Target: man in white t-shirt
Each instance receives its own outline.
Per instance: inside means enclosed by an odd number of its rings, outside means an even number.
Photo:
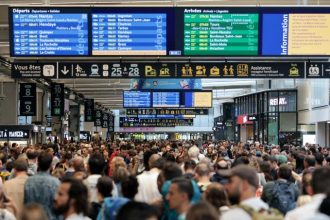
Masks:
[[[138,192],[136,196],[135,195],[135,200],[143,202],[150,203],[154,202],[162,198],[161,194],[159,192],[157,184],[157,179],[160,172],[160,169],[158,169],[158,165],[161,159],[160,155],[158,154],[154,154],[149,158],[149,162],[148,160],[150,170],[149,171],[145,171],[141,174],[137,176],[138,184],[139,182]]]

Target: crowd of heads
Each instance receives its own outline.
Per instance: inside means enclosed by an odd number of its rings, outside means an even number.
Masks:
[[[325,216],[329,216],[330,174],[330,148],[315,145],[295,146],[287,145],[281,146],[260,144],[259,142],[247,143],[224,141],[170,141],[166,140],[150,141],[116,141],[106,141],[57,144],[40,144],[24,147],[18,145],[5,143],[0,150],[0,174],[1,178],[0,207],[8,215],[7,219],[39,220],[44,219],[70,219],[74,214],[82,217],[79,219],[130,219],[135,220],[150,219],[181,219],[194,220],[226,218],[233,215],[238,205],[252,198],[259,198],[270,208],[277,208],[282,216],[289,216],[294,211],[312,201],[312,196],[319,194],[325,195],[318,206],[315,214],[320,213]],[[283,208],[283,201],[278,201],[284,188],[292,194],[292,204]],[[287,195],[283,200],[290,199]]]

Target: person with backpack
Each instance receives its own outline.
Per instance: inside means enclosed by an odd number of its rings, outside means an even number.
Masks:
[[[279,167],[278,174],[278,180],[274,181],[268,183],[264,186],[263,193],[261,197],[263,201],[267,202],[271,208],[275,208],[285,215],[287,212],[292,210],[296,208],[296,202],[300,194],[299,187],[290,181],[292,174],[292,169],[288,164],[283,164]]]
[[[238,205],[227,211],[219,218],[222,220],[235,220],[233,219],[242,220],[283,220],[284,218],[282,214],[278,211],[274,209],[270,209],[267,203],[266,203],[256,196],[256,192],[259,186],[259,181],[256,170],[251,167],[247,165],[238,165],[233,168],[230,175],[229,182],[226,186],[230,202],[234,205],[238,204]]]

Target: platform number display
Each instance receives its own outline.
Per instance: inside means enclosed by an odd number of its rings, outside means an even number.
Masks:
[[[51,116],[64,116],[64,84],[53,83],[51,87]]]
[[[109,121],[108,117],[109,119],[109,114],[108,113],[104,113],[103,111],[102,116],[102,122],[101,120],[102,124],[102,128],[108,128],[108,119]]]
[[[84,103],[85,108],[84,109],[85,122],[93,122],[94,120],[94,99],[86,99]]]
[[[20,85],[20,107],[20,111],[19,115],[22,116],[36,116],[36,84],[34,83],[23,83],[21,84]]]
[[[100,110],[95,110],[95,115],[94,126],[99,127],[103,126],[102,125],[102,111]]]

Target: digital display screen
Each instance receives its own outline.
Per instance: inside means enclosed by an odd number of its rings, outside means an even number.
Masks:
[[[189,108],[211,108],[212,106],[212,92],[185,92],[184,97],[185,97],[184,106],[184,107]]]
[[[179,107],[180,105],[180,93],[178,92],[153,92],[153,102],[152,106],[155,107]]]
[[[296,55],[330,55],[330,37],[329,33],[330,25],[330,14],[320,13],[316,14],[310,13],[279,13],[269,14],[263,14],[262,37],[262,55],[273,55],[277,56]]]
[[[184,55],[211,55],[258,55],[258,37],[259,13],[231,13],[230,10],[210,9],[205,8],[191,9],[186,8],[183,12],[184,19],[183,24],[183,30],[184,34],[182,40],[184,41],[183,52]]]
[[[66,9],[55,9],[49,8],[43,9],[33,8],[11,8],[12,12],[11,16],[12,21],[11,54],[14,56],[81,56],[88,55],[88,13],[72,13],[62,12]]]
[[[150,92],[132,91],[124,91],[123,96],[123,104],[124,108],[150,108],[151,106],[151,94]]]
[[[92,51],[93,55],[167,55],[166,41],[167,30],[166,32],[167,22],[167,15],[164,13],[143,13],[139,14],[135,13],[113,13],[109,14],[92,14],[92,38],[93,44]]]

